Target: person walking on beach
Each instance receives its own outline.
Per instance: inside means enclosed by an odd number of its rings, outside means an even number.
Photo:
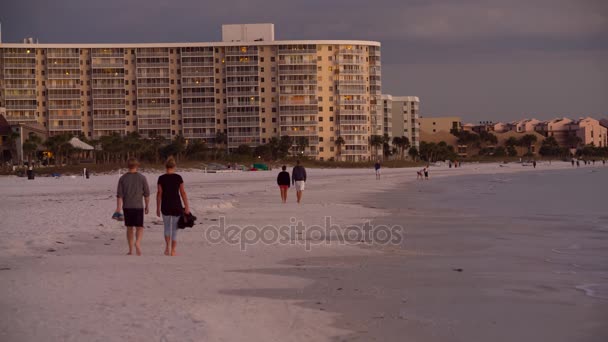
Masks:
[[[576,163],[577,167],[580,167],[580,160],[577,159]]]
[[[157,208],[156,213],[158,218],[162,216],[164,227],[164,236],[166,244],[164,255],[176,256],[176,238],[178,226],[178,222],[182,214],[190,214],[189,202],[184,187],[183,179],[180,175],[175,173],[176,167],[176,163],[174,157],[169,157],[165,163],[166,173],[160,176],[157,183],[157,197],[156,195]],[[184,204],[182,208],[182,199]]]
[[[277,179],[277,183],[280,189],[281,199],[282,199],[282,203],[286,203],[287,199],[287,192],[290,186],[290,176],[288,172],[286,171],[286,167],[284,164],[282,167],[282,171],[278,173]]]
[[[116,213],[120,213],[121,208],[124,214],[124,221],[127,228],[127,240],[129,248],[127,255],[132,255],[134,245],[136,250],[137,255],[141,256],[141,242],[143,237],[144,215],[149,213],[149,199],[150,193],[148,183],[146,179],[142,174],[138,173],[139,163],[136,158],[130,158],[127,163],[129,171],[120,177],[117,188],[117,202]],[[142,205],[142,197],[146,205]],[[135,242],[134,239],[134,228],[135,230]]]
[[[380,178],[380,173],[381,165],[379,160],[378,159],[374,166],[376,176],[376,180],[379,180]]]
[[[536,168],[537,163],[536,160],[533,160],[533,168]]]
[[[571,160],[571,164],[573,168],[575,165],[575,161],[573,157]]]
[[[298,159],[295,166],[292,171],[292,183],[296,188],[297,199],[297,203],[301,203],[302,194],[305,188],[305,183],[307,178],[306,171],[304,167],[300,165],[300,161]]]
[[[423,169],[425,180],[428,180],[429,178],[429,166],[427,165],[428,166]]]

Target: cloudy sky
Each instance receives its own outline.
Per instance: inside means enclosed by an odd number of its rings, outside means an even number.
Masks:
[[[422,116],[461,115],[465,121],[494,120],[510,120],[522,117],[550,118],[557,116],[608,116],[608,1],[604,0],[268,0],[224,0],[218,1],[190,0],[0,0],[0,16],[3,42],[16,42],[25,37],[36,37],[43,43],[216,41],[221,39],[221,23],[274,22],[277,39],[357,39],[374,40],[382,42],[383,91],[395,95],[417,95],[422,99]]]

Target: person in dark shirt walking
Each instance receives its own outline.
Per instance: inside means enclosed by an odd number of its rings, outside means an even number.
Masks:
[[[121,208],[124,213],[124,221],[127,228],[127,238],[129,249],[128,255],[132,255],[134,245],[138,256],[142,254],[140,245],[143,237],[144,213],[148,215],[149,209],[149,198],[150,192],[146,178],[142,174],[138,173],[139,162],[134,158],[129,158],[128,163],[129,172],[120,177],[117,188],[117,204],[116,213],[120,213]],[[142,204],[142,198],[144,199],[145,207]],[[135,227],[135,243],[133,233]]]
[[[297,199],[297,203],[301,203],[302,194],[305,188],[306,178],[306,171],[304,167],[300,165],[300,161],[298,159],[295,166],[292,171],[292,183],[296,188]]]
[[[380,178],[380,173],[381,165],[379,160],[375,163],[374,167],[376,176],[376,180],[379,180]]]
[[[188,199],[184,187],[183,179],[180,175],[175,173],[176,167],[176,163],[174,157],[169,157],[166,162],[166,173],[158,178],[157,186],[158,186],[156,201],[157,201],[157,216],[162,217],[164,225],[164,235],[166,244],[165,255],[176,256],[176,238],[179,219],[182,213],[189,214],[190,210]],[[184,204],[182,208],[182,199]]]
[[[277,179],[277,183],[280,189],[281,198],[283,203],[286,203],[287,199],[287,192],[290,186],[290,176],[288,172],[286,171],[286,167],[284,164],[282,167],[282,171],[278,174]]]

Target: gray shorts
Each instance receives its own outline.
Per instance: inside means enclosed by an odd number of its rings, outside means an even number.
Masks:
[[[162,217],[164,225],[164,236],[170,236],[172,241],[176,241],[178,223],[180,216],[170,216],[162,215]]]

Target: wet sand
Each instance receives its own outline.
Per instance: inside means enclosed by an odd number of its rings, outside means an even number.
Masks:
[[[375,224],[401,224],[406,230],[404,243],[401,247],[381,248],[382,253],[365,256],[341,257],[316,257],[284,260],[291,268],[247,270],[247,273],[305,277],[316,282],[298,291],[294,289],[242,290],[223,292],[234,295],[297,300],[305,307],[337,313],[339,318],[333,323],[336,327],[354,331],[346,336],[335,336],[335,341],[608,341],[608,217],[605,200],[608,182],[608,169],[581,169],[530,173],[452,177],[406,184],[398,190],[367,197],[366,206],[391,209],[391,215],[378,219]]]

